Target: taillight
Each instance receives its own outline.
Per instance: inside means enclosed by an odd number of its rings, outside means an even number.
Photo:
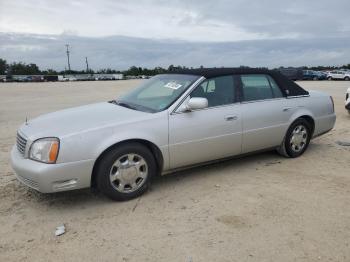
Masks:
[[[332,96],[330,96],[331,102],[332,102],[332,106],[333,114],[335,112],[334,103],[334,101]]]

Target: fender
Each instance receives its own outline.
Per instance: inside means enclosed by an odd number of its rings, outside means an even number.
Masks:
[[[289,119],[288,123],[288,127],[297,119],[303,116],[308,116],[315,120],[315,117],[313,113],[308,109],[303,106],[298,106],[296,111],[293,113]]]
[[[116,144],[129,140],[143,140],[152,144],[156,146],[159,150],[162,156],[163,160],[163,168],[167,168],[169,164],[168,143],[168,132],[164,132],[168,129],[167,119],[155,119],[155,121],[144,121],[135,123],[131,123],[127,125],[117,126],[110,130],[109,134],[105,136],[98,141],[93,149],[92,155],[95,160],[107,149]]]
[[[167,169],[169,164],[168,151],[168,145],[162,146],[158,146],[155,140],[149,137],[141,136],[142,135],[137,136],[133,136],[126,134],[118,134],[118,136],[115,136],[109,137],[99,144],[94,153],[96,159],[104,152],[109,148],[116,144],[131,140],[142,140],[154,145],[160,152],[162,156],[163,161],[164,169]]]

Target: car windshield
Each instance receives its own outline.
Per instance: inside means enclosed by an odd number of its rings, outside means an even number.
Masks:
[[[142,85],[126,94],[115,101],[116,104],[129,108],[141,111],[154,113],[162,111],[169,107],[183,92],[199,78],[199,76],[179,74],[161,74],[163,75],[158,75],[142,83]]]

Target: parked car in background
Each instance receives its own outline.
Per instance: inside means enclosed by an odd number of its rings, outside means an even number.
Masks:
[[[32,82],[39,82],[43,81],[43,76],[37,75],[33,75],[31,79]]]
[[[304,79],[303,78],[303,71],[301,69],[295,68],[282,68],[278,69],[278,71],[289,79],[295,81]]]
[[[350,88],[348,88],[346,94],[345,102],[345,106],[346,110],[348,110],[349,115],[350,113]]]
[[[327,79],[330,80],[344,80],[349,81],[350,79],[350,72],[348,71],[339,70],[335,70],[330,72],[327,74]]]
[[[327,79],[327,75],[322,72],[311,70],[303,70],[303,80],[323,80]]]
[[[112,78],[108,76],[99,76],[94,79],[97,81],[101,81],[112,80]]]
[[[54,82],[59,80],[58,76],[56,75],[45,75],[44,77],[44,81],[53,81]]]
[[[14,82],[13,76],[10,74],[6,75],[6,76],[4,80],[4,82]]]
[[[95,77],[91,74],[89,75],[84,75],[84,77],[80,76],[79,75],[78,81],[95,81]]]
[[[58,81],[64,81],[62,82],[69,81],[69,78],[66,78],[68,77],[61,75],[56,76],[58,77]]]
[[[14,75],[13,77],[12,75],[13,81],[18,82],[27,82],[31,80],[31,76],[19,75]]]
[[[73,76],[69,76],[68,79],[68,81],[77,81],[77,78]]]
[[[23,78],[23,82],[32,82],[33,81],[33,77],[31,76],[27,76]]]
[[[156,76],[142,82],[141,86],[115,100],[68,109],[44,115],[24,123],[18,130],[16,144],[11,151],[11,162],[19,181],[39,191],[47,193],[90,187],[95,187],[114,200],[126,200],[139,196],[146,191],[155,175],[164,174],[189,167],[238,155],[274,149],[284,156],[292,158],[301,156],[308,147],[310,140],[331,130],[335,124],[336,116],[332,97],[324,93],[312,91],[308,92],[276,71],[260,69],[225,68],[185,70]]]

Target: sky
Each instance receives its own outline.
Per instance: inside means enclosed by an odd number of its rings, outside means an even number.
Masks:
[[[175,65],[197,66],[265,66],[270,67],[312,65],[338,65],[350,63],[350,18],[348,14],[350,7],[350,0],[306,0],[217,0],[213,1],[183,0],[164,1],[160,0],[119,1],[107,0],[70,0],[51,1],[37,0],[0,0],[0,57],[12,61],[34,62],[43,68],[51,68],[61,70],[66,66],[65,43],[70,44],[72,69],[82,69],[86,66],[84,62],[87,55],[92,69],[97,69],[109,67],[122,70],[134,65],[147,67]]]

